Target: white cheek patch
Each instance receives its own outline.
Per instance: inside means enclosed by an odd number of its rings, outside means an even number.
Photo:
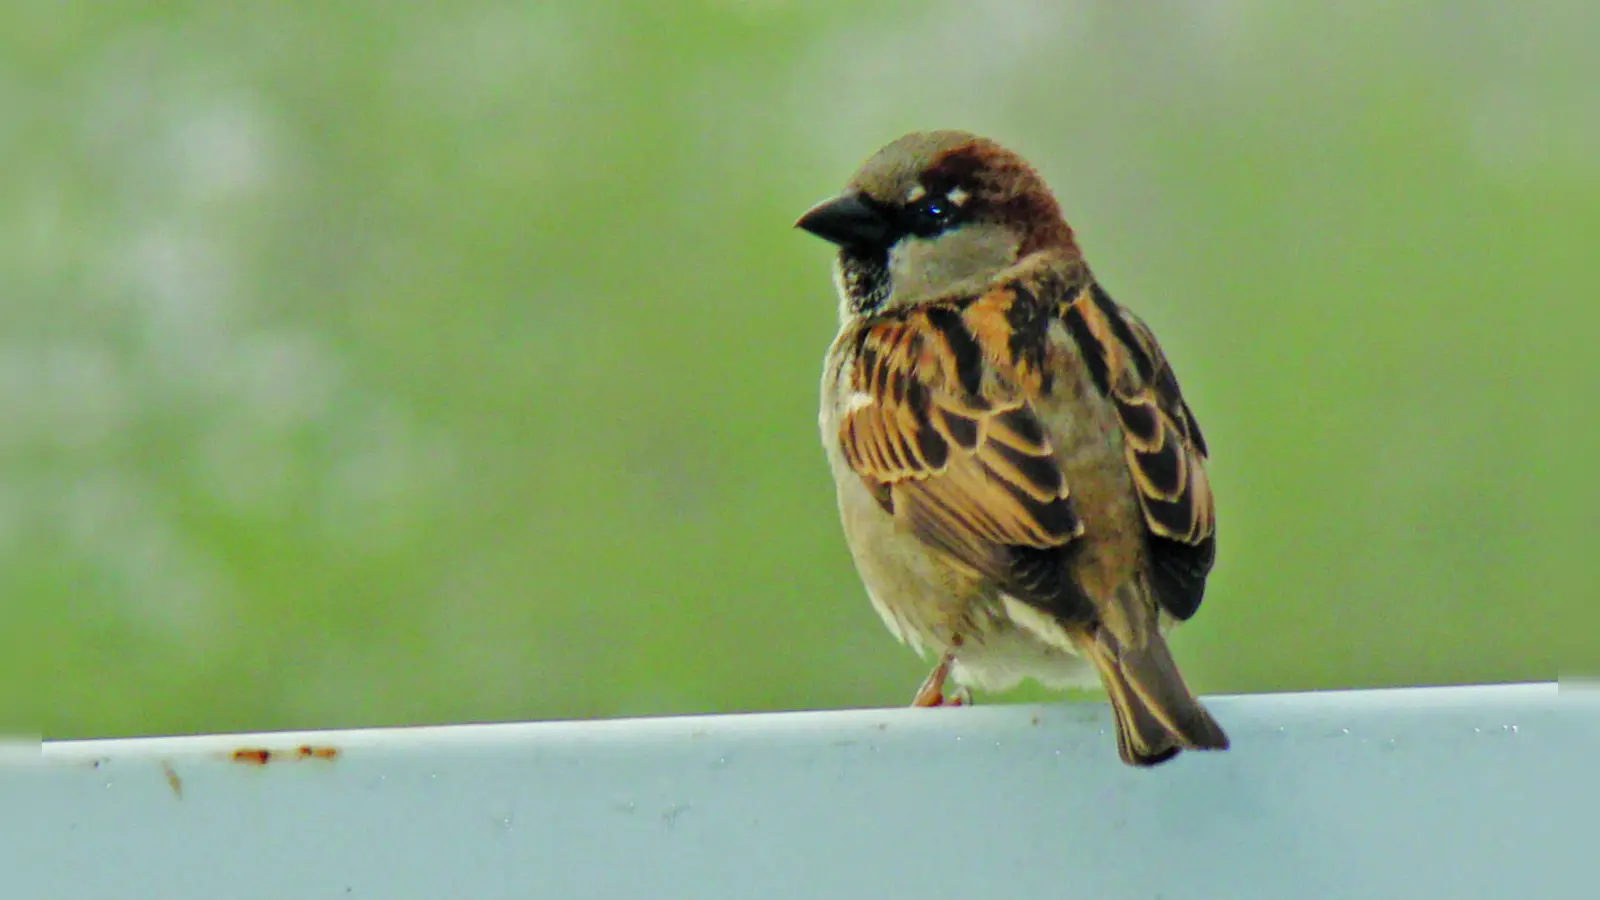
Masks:
[[[958,207],[963,206],[970,198],[970,193],[964,189],[959,187],[955,187],[950,190],[946,196],[951,203]]]
[[[926,188],[920,184],[916,184],[911,187],[906,196],[905,201],[908,204],[915,203],[925,197],[927,193]]]

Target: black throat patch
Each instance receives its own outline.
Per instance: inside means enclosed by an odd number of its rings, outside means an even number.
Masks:
[[[888,268],[888,249],[869,250],[846,248],[839,252],[839,261],[842,289],[850,311],[857,314],[871,313],[884,305],[890,293],[890,280]]]

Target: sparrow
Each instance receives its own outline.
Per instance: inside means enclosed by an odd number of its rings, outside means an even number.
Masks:
[[[805,211],[795,226],[838,246],[833,268],[842,328],[825,355],[819,421],[846,540],[874,608],[897,639],[938,662],[914,698],[913,706],[960,705],[974,688],[1003,691],[1028,678],[1057,688],[1101,682],[1113,707],[1119,756],[1131,766],[1153,766],[1185,750],[1227,749],[1227,735],[1187,686],[1165,640],[1170,628],[1196,614],[1215,558],[1215,510],[1206,471],[1207,443],[1151,330],[1097,283],[1052,192],[1026,160],[990,140],[958,130],[908,133],[869,157],[840,194]]]

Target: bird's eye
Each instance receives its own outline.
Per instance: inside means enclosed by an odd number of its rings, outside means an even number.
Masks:
[[[947,229],[953,222],[953,213],[956,208],[945,196],[930,197],[915,205],[910,210],[911,216],[910,231],[918,236],[930,237]]]

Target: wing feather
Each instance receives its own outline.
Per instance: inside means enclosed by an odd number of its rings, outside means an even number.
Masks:
[[[851,388],[866,399],[846,412],[838,433],[845,458],[883,505],[917,535],[971,571],[1008,583],[1014,578],[1012,553],[1017,548],[1047,549],[1065,546],[1084,529],[1071,507],[1069,485],[1029,397],[1041,374],[1018,361],[1009,341],[988,340],[983,325],[1019,302],[1035,302],[1010,286],[1000,286],[981,296],[931,304],[879,317],[861,326],[850,370]]]
[[[1164,608],[1179,620],[1190,618],[1202,602],[1206,578],[1215,561],[1215,505],[1206,470],[1207,448],[1197,422],[1183,397],[1174,372],[1149,327],[1131,312],[1113,302],[1096,283],[1078,292],[1062,309],[1063,318],[1092,358],[1091,364],[1101,388],[1113,402],[1123,434],[1126,459],[1144,515],[1157,595]]]

